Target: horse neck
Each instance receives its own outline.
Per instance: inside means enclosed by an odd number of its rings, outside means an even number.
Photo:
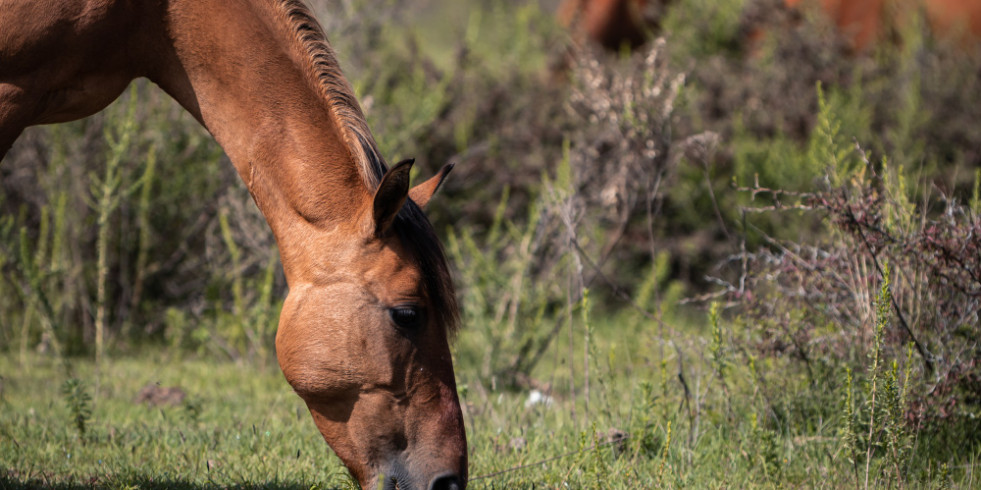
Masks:
[[[353,226],[371,197],[353,150],[345,139],[343,131],[312,78],[312,61],[307,52],[297,45],[284,22],[276,0],[170,0],[165,29],[171,63],[162,63],[149,77],[188,109],[213,135],[226,152],[269,223],[277,239],[288,281],[293,274],[290,269],[303,270],[316,260],[309,244],[315,240],[311,233]]]

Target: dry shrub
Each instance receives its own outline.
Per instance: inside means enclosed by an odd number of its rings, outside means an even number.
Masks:
[[[576,185],[585,206],[601,211],[616,228],[614,242],[629,222],[630,215],[642,200],[652,198],[664,172],[677,156],[672,154],[671,118],[675,101],[685,76],[668,71],[663,40],[658,40],[644,57],[633,57],[620,64],[628,65],[619,69],[603,62],[592,50],[584,49],[575,55],[574,75],[576,79],[567,107],[573,118],[582,122],[569,133],[570,163],[576,171]]]
[[[575,50],[572,71],[573,82],[566,109],[573,124],[567,132],[568,157],[575,179],[576,198],[588,225],[581,231],[592,237],[591,255],[601,265],[613,256],[622,267],[615,276],[619,281],[636,279],[635,268],[640,264],[649,264],[661,250],[677,249],[671,227],[677,224],[663,216],[661,210],[668,188],[678,179],[677,168],[681,161],[704,164],[714,151],[718,138],[713,132],[675,135],[677,123],[676,102],[685,84],[686,75],[669,67],[669,51],[663,39],[657,39],[644,50],[624,60],[587,48]]]
[[[758,354],[799,360],[813,376],[812,366],[819,364],[836,369],[846,366],[860,374],[876,341],[876,296],[886,276],[891,297],[887,325],[882,336],[882,358],[903,361],[911,347],[914,377],[906,410],[908,421],[918,424],[924,421],[976,416],[981,408],[981,266],[981,210],[976,196],[969,205],[942,196],[940,208],[933,211],[910,201],[899,170],[883,169],[876,175],[866,159],[868,177],[862,173],[847,182],[812,193],[781,196],[797,209],[820,214],[830,226],[830,235],[814,243],[769,240],[772,248],[739,257],[747,266],[742,285],[729,287],[728,297],[738,304],[756,327],[747,347]],[[754,188],[753,193],[776,194],[775,190]]]
[[[518,176],[534,170],[538,184],[519,187],[526,197],[517,199],[507,192],[486,232],[471,216],[472,225],[455,229],[447,245],[457,264],[469,264],[459,272],[464,317],[472,327],[459,356],[481,365],[481,375],[503,384],[537,386],[529,376],[562,327],[575,322],[587,287],[625,298],[643,273],[674,238],[658,233],[664,222],[660,209],[666,190],[676,178],[676,169],[681,158],[700,158],[711,151],[716,139],[711,133],[679,138],[674,133],[675,103],[686,78],[669,67],[664,41],[658,41],[636,56],[621,58],[590,48],[574,48],[569,57],[568,92],[551,93],[565,96],[524,106],[508,106],[503,109],[527,123],[540,116],[535,109],[560,105],[553,121],[562,129],[560,145],[542,146],[529,153],[510,148],[507,154],[527,166],[495,180],[508,179],[496,192],[519,186]],[[508,136],[508,142],[522,141],[544,127],[533,123],[525,126],[526,134],[504,127],[498,137]]]

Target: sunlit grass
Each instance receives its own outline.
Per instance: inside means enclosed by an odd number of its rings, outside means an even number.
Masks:
[[[174,360],[157,351],[139,357],[107,359],[103,374],[97,378],[92,361],[74,360],[71,370],[92,396],[92,413],[85,436],[80,435],[71,420],[71,414],[60,388],[66,377],[60,364],[47,357],[33,356],[22,366],[10,356],[1,357],[2,397],[0,408],[0,466],[9,474],[0,476],[1,487],[42,484],[123,487],[270,486],[274,488],[315,485],[324,488],[349,487],[347,472],[318,434],[301,400],[290,389],[277,369],[197,360]],[[181,403],[153,406],[135,401],[142,387],[149,384],[180,387],[187,395]]]
[[[724,393],[710,364],[707,333],[695,331],[687,338],[676,337],[663,362],[656,342],[657,330],[635,331],[629,338],[617,335],[616,328],[629,323],[629,318],[599,318],[596,323],[590,406],[586,407],[581,389],[581,369],[568,369],[568,345],[560,341],[536,372],[537,382],[554,383],[539,396],[528,390],[505,389],[477,376],[474,366],[458,366],[457,374],[469,439],[471,488],[619,488],[853,486],[851,464],[843,453],[834,416],[811,420],[802,413],[834,413],[836,408],[793,392],[767,394],[781,416],[769,413],[747,366],[729,363]],[[194,358],[178,359],[172,351],[150,348],[133,357],[108,356],[102,375],[97,375],[91,360],[74,358],[68,368],[46,355],[31,354],[24,365],[12,354],[0,358],[0,488],[257,488],[296,489],[357,487],[315,429],[306,409],[275,367]],[[92,413],[81,436],[61,388],[70,371],[92,397]],[[949,483],[967,488],[976,482],[972,468],[936,468],[908,475],[910,482],[933,488]],[[179,403],[150,406],[135,400],[143,386],[179,387],[187,396]],[[566,384],[574,379],[579,393],[572,395]],[[684,386],[678,378],[678,365],[684,369]],[[926,449],[914,448],[915,457],[924,457]],[[788,386],[805,385],[788,379]],[[581,363],[578,353],[570,361]]]

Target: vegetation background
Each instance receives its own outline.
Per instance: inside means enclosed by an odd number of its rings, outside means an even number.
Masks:
[[[389,162],[414,156],[424,176],[451,160],[459,165],[429,210],[455,270],[465,327],[454,343],[456,372],[470,439],[473,488],[834,487],[978,487],[981,446],[981,130],[981,50],[936,40],[921,21],[895,26],[894,41],[857,54],[817,11],[786,11],[777,0],[677,0],[661,13],[661,37],[636,50],[612,54],[576,44],[554,20],[555,2],[527,0],[313,0]],[[156,88],[140,81],[112,107],[81,122],[29,129],[0,165],[0,488],[345,488],[354,486],[277,370],[272,338],[285,288],[272,235],[221,150],[195,121]]]

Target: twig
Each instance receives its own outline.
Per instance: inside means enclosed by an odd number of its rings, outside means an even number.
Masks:
[[[912,331],[907,322],[903,313],[894,297],[890,294],[890,301],[896,313],[901,325],[914,344],[917,351],[923,360],[928,373],[932,374],[934,370],[933,364],[924,348]],[[884,277],[884,273],[879,261],[876,253],[865,234],[861,225],[856,218],[850,204],[846,208],[848,218],[857,225],[856,229],[871,257],[880,277]]]

